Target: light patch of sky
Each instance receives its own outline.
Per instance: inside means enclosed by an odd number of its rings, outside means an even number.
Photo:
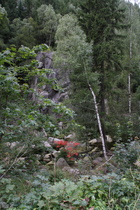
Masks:
[[[140,5],[140,0],[125,0],[130,2],[134,4],[135,4],[135,3]]]

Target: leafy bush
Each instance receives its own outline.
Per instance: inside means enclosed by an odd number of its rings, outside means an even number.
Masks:
[[[49,84],[50,86],[54,86],[54,82],[46,76],[53,72],[49,69],[37,69],[38,63],[36,59],[37,53],[40,51],[45,51],[49,50],[47,45],[43,44],[42,45],[36,46],[31,49],[27,47],[23,46],[17,49],[13,46],[7,49],[0,53],[0,72],[1,70],[0,79],[0,107],[1,105],[0,114],[0,141],[1,145],[0,150],[1,154],[0,161],[5,164],[5,168],[11,168],[11,164],[14,167],[19,167],[19,161],[17,165],[17,160],[21,157],[26,157],[26,165],[28,169],[35,168],[34,160],[36,160],[34,153],[40,154],[46,152],[45,147],[42,146],[44,133],[42,132],[45,131],[49,137],[49,135],[54,136],[59,134],[59,128],[58,124],[60,120],[59,118],[53,117],[53,114],[42,114],[42,108],[49,108],[54,115],[59,114],[62,121],[66,123],[68,122],[74,124],[73,117],[73,111],[62,104],[57,104],[50,99],[45,98],[40,95],[38,91],[33,89],[32,86],[34,83],[34,79],[38,77],[38,81],[36,89],[42,88],[43,85]],[[55,88],[58,88],[55,82]],[[25,163],[22,168],[25,169]],[[17,146],[13,146],[14,143]],[[33,144],[35,147],[33,148]]]
[[[31,184],[30,192],[23,195],[18,195],[15,200],[15,194],[13,193],[12,200],[8,198],[6,201],[9,208],[6,209],[12,210],[17,209],[28,210],[42,209],[46,210],[50,209],[59,210],[73,209],[82,210],[86,210],[93,209],[98,210],[102,209],[103,210],[108,209],[112,210],[133,209],[139,209],[140,205],[139,194],[140,187],[135,177],[137,177],[138,173],[134,175],[131,173],[132,177],[127,175],[127,177],[121,176],[113,173],[108,175],[100,176],[85,176],[81,177],[77,183],[66,179],[62,179],[62,180],[52,185],[49,183],[48,176],[38,175],[34,179],[30,184]],[[4,196],[1,197],[4,199]]]
[[[138,205],[138,203],[136,204],[138,197],[139,188],[138,187],[135,183],[115,174],[108,174],[110,175],[99,177],[94,176],[90,177],[84,177],[80,179],[78,183],[75,183],[71,181],[67,180],[63,180],[60,182],[55,184],[54,186],[50,187],[50,192],[48,193],[43,193],[43,197],[44,197],[46,201],[44,201],[49,209],[50,207],[50,209],[54,207],[57,209],[87,209],[91,208],[98,209],[124,209],[129,207],[133,207],[134,205]]]
[[[116,144],[116,148],[114,154],[115,154],[115,158],[119,167],[119,168],[121,171],[125,171],[127,167],[128,168],[131,167],[136,168],[135,163],[140,155],[140,143],[135,141],[132,142],[125,143],[122,143]]]

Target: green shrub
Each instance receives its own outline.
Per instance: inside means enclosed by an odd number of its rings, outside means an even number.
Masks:
[[[140,205],[139,195],[140,187],[136,179],[135,181],[136,173],[134,175],[132,171],[127,177],[114,174],[110,174],[102,176],[84,176],[80,178],[78,182],[71,181],[66,179],[62,179],[61,181],[54,183],[56,184],[50,185],[49,182],[48,177],[39,175],[32,181],[31,186],[30,192],[20,196],[15,200],[14,195],[12,202],[10,199],[8,202],[9,207],[10,206],[14,208],[10,210],[18,209],[16,210],[33,210],[38,209],[47,210],[52,209],[56,210],[77,209],[88,210],[94,208],[94,210],[105,210],[139,209]]]
[[[131,167],[133,168],[137,167],[135,165],[135,163],[137,160],[140,154],[140,143],[135,141],[132,142],[125,143],[122,143],[116,144],[115,153],[114,151],[115,157],[115,159],[118,165],[120,170],[123,171],[127,170],[126,169]]]

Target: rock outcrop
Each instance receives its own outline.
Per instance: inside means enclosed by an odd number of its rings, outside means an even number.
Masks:
[[[68,91],[70,86],[70,82],[69,78],[68,73],[67,71],[64,71],[60,69],[57,69],[53,68],[53,52],[41,52],[37,55],[37,59],[39,62],[39,66],[38,66],[40,69],[43,68],[49,69],[53,71],[49,74],[45,76],[50,79],[60,87],[61,87],[61,90],[59,90],[54,88],[53,89],[51,85],[47,84],[43,86],[43,87],[38,90],[37,85],[37,78],[34,79],[34,82],[33,87],[40,95],[46,97],[44,98],[48,98],[52,100],[56,103],[62,102],[63,100],[68,98]]]

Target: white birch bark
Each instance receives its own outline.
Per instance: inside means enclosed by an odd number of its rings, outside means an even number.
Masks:
[[[95,93],[94,92],[89,82],[87,74],[86,66],[84,64],[84,68],[87,82],[88,85],[90,90],[93,97],[94,104],[95,108],[95,111],[97,119],[98,126],[101,138],[103,151],[104,156],[107,162],[108,159],[105,145],[105,141],[102,128],[100,117],[99,113],[98,106]]]
[[[96,96],[90,84],[88,82],[88,85],[90,89],[91,93],[93,97],[95,109],[96,114],[97,118],[98,125],[100,133],[102,143],[103,153],[106,160],[108,160],[107,155],[105,144],[105,140],[103,134],[101,122],[99,113],[98,108],[97,101],[96,100]]]
[[[129,109],[129,115],[131,119],[132,106],[131,103],[132,105],[131,92],[131,76],[129,72],[128,79],[128,88],[129,100],[128,98],[129,102],[128,100],[129,105],[128,103]]]
[[[35,103],[37,99],[36,95],[37,91],[37,90],[38,76],[35,76],[34,79],[32,86],[32,87],[34,90],[33,94],[32,95],[32,99]]]

